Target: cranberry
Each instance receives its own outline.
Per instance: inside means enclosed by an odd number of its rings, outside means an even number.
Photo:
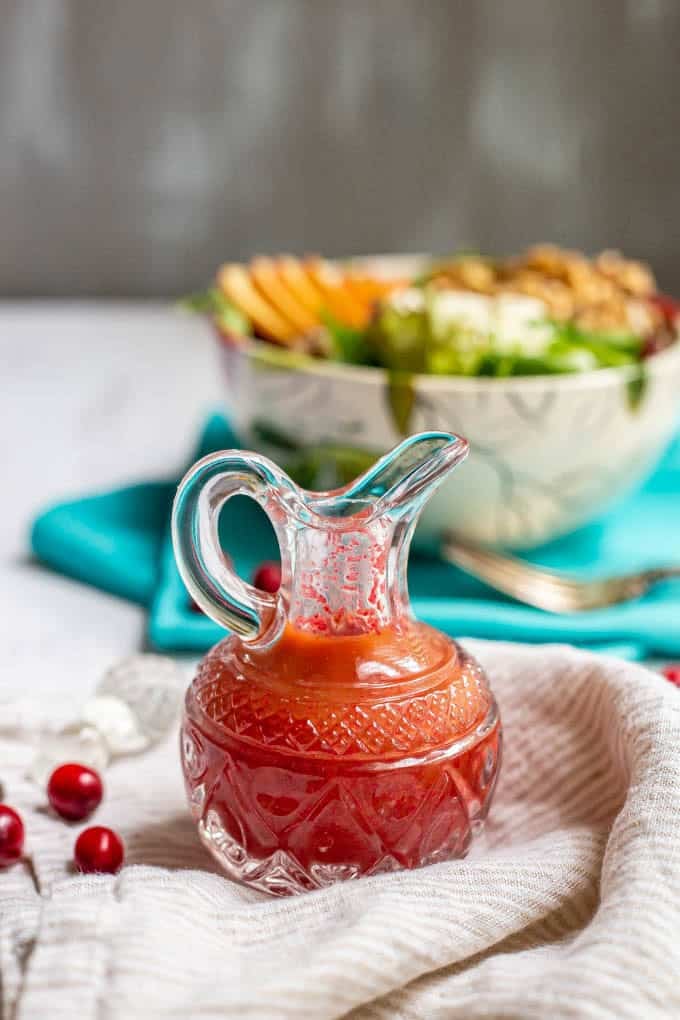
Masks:
[[[662,670],[662,675],[671,683],[680,689],[680,664],[672,664]]]
[[[119,836],[111,829],[99,826],[95,826],[86,829],[80,834],[75,844],[74,853],[74,859],[77,869],[83,873],[116,873],[120,868],[123,862],[124,852],[123,844]]]
[[[22,854],[24,842],[24,827],[21,817],[14,809],[5,804],[0,804],[0,867],[6,867],[18,861]]]
[[[658,293],[651,296],[649,300],[658,308],[663,315],[668,325],[673,325],[680,312],[680,301],[666,294]]]
[[[60,766],[51,774],[47,788],[48,799],[55,812],[65,819],[71,821],[79,821],[89,816],[100,804],[103,794],[103,788],[101,779],[97,772],[83,765],[75,763],[68,763]]]
[[[253,580],[253,585],[263,591],[274,594],[278,591],[281,583],[281,569],[279,564],[269,561],[261,564],[257,569],[254,575]]]
[[[673,336],[668,329],[663,328],[646,337],[642,344],[641,353],[642,360],[652,357],[670,346],[673,342]]]

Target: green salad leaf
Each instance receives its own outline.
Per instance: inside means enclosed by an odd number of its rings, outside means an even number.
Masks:
[[[180,301],[180,305],[190,311],[209,316],[214,320],[218,327],[225,332],[241,336],[246,336],[252,332],[252,326],[247,317],[215,286],[204,291],[187,296]]]
[[[416,400],[416,393],[411,374],[406,372],[390,371],[388,376],[386,396],[389,408],[395,425],[401,435],[408,436],[410,429],[410,423]]]
[[[577,349],[590,352],[596,361],[595,367],[615,367],[639,362],[644,339],[637,334],[605,331],[598,332],[583,329],[572,323],[553,323],[556,335],[556,344],[560,344],[563,349]]]
[[[324,311],[321,316],[331,341],[334,356],[337,361],[358,365],[373,365],[372,352],[366,329],[357,329],[340,322],[330,312]]]
[[[649,379],[645,362],[641,361],[637,366],[635,373],[632,378],[628,381],[626,389],[628,406],[630,410],[634,413],[638,412],[642,406],[645,397],[647,392]]]
[[[378,315],[368,330],[368,341],[376,362],[386,369],[402,373],[421,373],[427,370],[426,357],[430,339],[430,327],[427,317],[419,310],[413,310],[388,303],[383,306]]]
[[[382,305],[366,334],[366,343],[373,354],[368,363],[378,364],[390,372],[497,377],[574,373],[640,363],[644,339],[631,332],[600,332],[582,329],[575,324],[532,317],[533,309],[519,306],[522,318],[495,319],[501,312],[485,305],[485,297],[468,295],[469,306],[457,298],[453,308],[446,292],[425,288],[413,293],[420,296],[419,302],[402,297]]]

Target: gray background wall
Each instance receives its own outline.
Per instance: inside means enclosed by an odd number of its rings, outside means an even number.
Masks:
[[[451,251],[460,246],[507,251],[541,238],[592,248],[614,245],[652,260],[664,285],[680,291],[680,114],[680,2],[673,0],[209,0],[0,0],[0,295],[156,295],[180,293],[207,280],[220,260],[271,250],[351,252],[398,250]]]

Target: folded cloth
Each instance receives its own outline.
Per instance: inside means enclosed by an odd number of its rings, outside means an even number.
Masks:
[[[149,483],[53,507],[39,517],[32,528],[32,549],[39,559],[58,570],[150,607],[149,632],[151,643],[160,650],[204,650],[224,635],[221,628],[192,609],[174,563],[167,524],[174,483]],[[659,585],[641,600],[607,609],[571,615],[554,615],[519,604],[434,557],[413,553],[409,569],[409,584],[416,615],[453,635],[529,641],[565,641],[581,645],[606,647],[628,657],[680,655],[680,580]],[[529,561],[585,575],[609,574],[680,561],[680,436],[648,483],[604,519],[569,536],[526,553]],[[221,537],[241,576],[249,577],[260,561],[278,556],[272,529],[260,508],[249,499],[233,499],[222,512]],[[222,416],[214,416],[208,423],[195,456],[238,445],[238,439]]]
[[[0,758],[6,790],[25,819],[31,863],[0,871],[0,1013],[20,1019],[81,1020],[183,1017],[318,1020],[351,1014],[352,1020],[516,1018],[619,1018],[661,1020],[680,1015],[680,692],[642,667],[564,647],[541,647],[469,642],[490,674],[505,725],[505,760],[488,824],[468,859],[347,883],[287,900],[271,900],[221,877],[200,845],[184,799],[175,740],[113,765],[106,774],[107,797],[95,821],[116,826],[126,842],[127,864],[118,876],[75,876],[68,871],[75,830],[44,812],[44,793],[23,778],[34,749],[0,727]]]

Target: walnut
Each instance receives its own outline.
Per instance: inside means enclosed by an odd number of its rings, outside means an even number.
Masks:
[[[569,266],[578,261],[582,262],[586,261],[584,257],[575,252],[559,248],[557,245],[536,245],[529,249],[524,257],[524,265],[543,274],[560,279],[567,279]]]
[[[584,329],[596,331],[613,332],[630,329],[624,300],[588,304],[577,309],[573,320]]]
[[[583,262],[574,262],[569,265],[567,271],[567,280],[573,291],[578,304],[603,304],[609,301],[615,301],[620,291],[615,283],[595,270],[589,262],[583,259]]]
[[[548,278],[537,272],[526,269],[507,279],[501,288],[502,292],[524,294],[542,300],[547,306],[551,315],[559,319],[567,319],[573,314],[574,304],[572,292],[562,281]]]
[[[604,251],[595,260],[595,265],[602,275],[615,283],[628,294],[638,297],[646,297],[656,292],[657,286],[654,276],[650,268],[644,263],[637,261],[625,259],[620,253],[613,251]]]
[[[649,308],[648,302],[634,301],[656,292],[654,277],[648,267],[642,263],[624,259],[618,252],[604,252],[592,260],[580,253],[548,244],[531,247],[524,255],[493,264],[475,256],[462,258],[443,268],[434,280],[434,286],[462,289],[484,294],[513,293],[526,295],[543,301],[553,318],[563,321],[574,320],[585,328],[596,330],[614,330],[631,329],[642,334],[655,327],[661,314]]]
[[[451,266],[447,267],[445,275],[450,283],[463,289],[488,294],[493,292],[496,281],[496,275],[493,265],[487,261],[476,257],[466,257],[456,261]]]

